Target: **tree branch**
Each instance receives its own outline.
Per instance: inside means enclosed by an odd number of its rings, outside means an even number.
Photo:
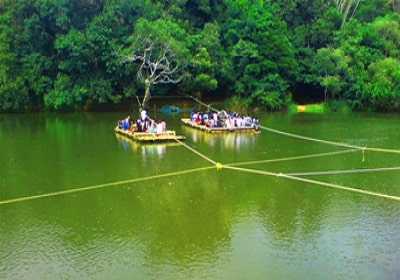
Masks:
[[[146,89],[145,95],[143,104],[150,96],[150,86],[158,84],[167,84],[169,83],[176,84],[182,81],[187,75],[183,72],[186,65],[184,61],[178,58],[174,52],[167,43],[158,41],[157,40],[151,41],[148,39],[144,39],[141,43],[139,48],[129,56],[125,58],[124,62],[133,62],[140,63],[136,76],[145,83]],[[140,54],[136,53],[140,52]]]

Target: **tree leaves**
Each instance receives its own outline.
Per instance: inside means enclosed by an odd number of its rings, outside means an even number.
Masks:
[[[122,63],[134,62],[138,64],[138,69],[136,75],[145,85],[145,92],[141,107],[146,107],[148,99],[150,98],[150,88],[155,85],[160,84],[176,84],[182,81],[187,75],[184,70],[189,62],[189,51],[186,46],[185,38],[187,37],[184,29],[172,21],[159,19],[153,22],[147,20],[143,18],[138,20],[133,37],[135,38],[130,48],[125,51],[126,55],[122,56]]]
[[[293,95],[309,96],[303,100],[343,99],[364,109],[375,110],[400,110],[399,92],[400,24],[397,1],[373,0],[360,1],[356,0],[287,0],[283,1],[239,0],[209,1],[176,0],[168,1],[136,0],[85,1],[49,0],[26,1],[3,1],[0,11],[0,110],[22,110],[30,108],[65,109],[71,109],[93,103],[108,103],[123,102],[145,88],[144,82],[154,86],[160,83],[181,82],[173,87],[163,87],[162,92],[167,93],[177,89],[189,94],[222,94],[226,96],[240,96],[249,104],[274,110],[283,108]],[[121,65],[122,57],[138,63]],[[162,91],[156,88],[155,95]]]

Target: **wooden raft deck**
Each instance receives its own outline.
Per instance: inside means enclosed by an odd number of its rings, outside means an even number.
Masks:
[[[210,133],[260,133],[256,127],[252,126],[235,127],[231,128],[221,127],[210,127],[203,125],[196,124],[195,122],[191,121],[192,120],[188,118],[184,118],[180,121],[185,125],[200,130]]]
[[[166,142],[170,142],[178,140],[185,140],[185,137],[180,135],[176,135],[175,131],[167,130],[166,132],[160,133],[135,132],[134,131],[124,130],[120,128],[118,126],[113,130],[117,133],[130,138],[136,141],[145,143]]]

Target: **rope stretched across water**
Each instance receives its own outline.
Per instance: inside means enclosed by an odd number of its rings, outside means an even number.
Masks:
[[[391,153],[400,153],[400,150],[377,148],[362,147],[331,141],[313,138],[301,135],[286,132],[270,128],[263,126],[259,128],[272,132],[300,139],[323,143],[338,146],[350,148],[350,150],[320,154],[291,157],[280,159],[236,163],[225,165],[215,161],[194,149],[181,141],[177,140],[176,141],[191,151],[214,165],[219,169],[224,168],[266,175],[283,177],[294,180],[327,186],[350,191],[382,197],[391,199],[400,200],[400,197],[392,196],[369,191],[361,190],[342,186],[304,178],[297,177],[291,174],[285,174],[235,167],[235,165],[242,165],[277,161],[301,159],[330,155],[354,151],[355,150],[366,150]],[[48,197],[56,196],[90,190],[115,186],[129,183],[133,183],[147,180],[179,175],[190,173],[213,168],[214,167],[204,167],[202,168],[190,169],[164,174],[132,179],[85,187],[54,192],[30,196],[11,199],[0,201],[0,205],[8,204],[31,200]],[[196,98],[192,97],[191,98],[200,103],[213,110],[218,111],[218,110],[206,104],[199,101]],[[391,169],[387,168],[386,170],[397,170],[397,167]],[[316,175],[316,171],[314,174],[309,173],[306,175]],[[302,174],[297,173],[298,177]]]
[[[379,197],[400,201],[400,197],[384,194],[376,192],[358,189],[320,181],[303,178],[295,176],[292,174],[275,173],[275,172],[235,167],[233,166],[241,163],[224,165],[211,159],[178,140],[185,147],[198,155],[214,164],[218,170],[223,168],[258,174],[272,176],[276,176],[298,181],[325,186],[328,187],[344,190],[364,194]],[[281,159],[275,159],[259,161],[246,162],[242,163],[243,165],[248,164],[254,164],[254,163],[279,161],[288,160],[310,158],[321,156],[333,155],[338,154],[357,151],[353,149],[348,150],[327,153],[323,153],[311,155],[306,155],[302,156],[285,158]],[[358,170],[358,172],[387,171],[390,170],[400,170],[400,167],[392,167],[394,168],[365,169],[362,171]],[[347,170],[348,174],[352,170]],[[329,171],[332,173],[334,171]]]
[[[190,169],[168,173],[138,178],[107,183],[89,186],[78,188],[64,190],[53,192],[36,195],[29,196],[16,198],[0,201],[0,206],[2,205],[33,200],[47,197],[51,197],[80,192],[103,188],[112,187],[131,183],[135,183],[148,180],[157,179],[174,176],[187,174],[205,170],[215,168],[213,167],[204,167],[200,168]]]
[[[218,112],[219,110],[213,107],[209,104],[207,104],[194,97],[189,95],[184,95],[189,98],[190,98],[199,104],[205,107],[214,111]]]
[[[318,171],[304,172],[290,173],[286,173],[286,175],[291,176],[305,176],[326,175],[330,175],[351,174],[358,173],[377,172],[398,170],[400,170],[400,167],[386,167],[382,168],[370,168],[360,169],[342,170],[338,170]]]
[[[293,180],[313,184],[320,185],[333,188],[359,193],[372,196],[384,198],[393,200],[400,201],[400,197],[398,196],[389,195],[371,191],[354,188],[344,186],[320,181],[310,179],[294,176],[288,174],[278,173],[267,171],[251,169],[236,167],[223,165],[223,168],[230,169],[238,171],[250,173],[263,175],[274,176]]]
[[[259,127],[264,130],[283,135],[294,138],[306,140],[336,146],[344,147],[348,148],[361,150],[366,151],[371,151],[389,153],[393,153],[400,154],[400,150],[398,149],[379,148],[371,147],[363,147],[355,145],[327,140],[320,139],[306,136],[292,133],[279,130],[260,125]],[[215,111],[219,111],[218,109],[211,107],[211,105],[205,103],[192,96],[188,95],[186,96],[189,97],[199,104],[204,106]]]
[[[353,149],[349,149],[347,150],[346,150],[331,152],[312,154],[308,155],[296,156],[281,158],[252,161],[242,162],[238,162],[227,164],[224,165],[227,166],[239,166],[250,165],[268,163],[274,162],[289,161],[296,160],[307,159],[326,156],[336,155],[346,153],[355,152],[359,150]]]
[[[197,155],[210,162],[214,165],[215,165],[218,163],[215,161],[203,154],[193,148],[189,146],[183,142],[177,139],[175,139],[175,141],[181,144],[181,145]]]
[[[379,148],[369,147],[363,147],[349,144],[327,140],[319,139],[292,133],[286,132],[279,130],[263,126],[260,126],[261,129],[279,134],[294,138],[311,141],[336,146],[344,147],[348,148],[361,150],[366,151],[366,150],[371,151],[390,153],[395,153],[400,154],[400,150],[394,149]]]

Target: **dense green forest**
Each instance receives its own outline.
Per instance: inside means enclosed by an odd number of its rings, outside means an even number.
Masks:
[[[331,106],[343,104],[354,110],[383,111],[400,111],[400,0],[177,0],[154,1],[150,0],[0,0],[0,111],[65,110],[87,109],[100,104],[117,104],[136,100],[136,96],[189,94],[195,96],[233,98],[246,105],[256,106],[268,110],[282,110],[291,103],[325,102]]]

